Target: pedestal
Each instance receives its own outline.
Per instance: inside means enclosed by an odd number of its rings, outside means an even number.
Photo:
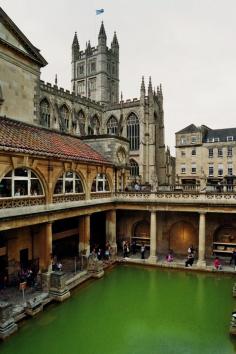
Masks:
[[[1,302],[0,305],[0,339],[4,339],[3,340],[12,334],[16,331],[17,331],[18,327],[15,323],[15,321],[13,317],[12,316],[12,305],[6,302]]]
[[[56,271],[51,273],[50,282],[50,288],[49,293],[56,301],[61,302],[65,300],[69,297],[70,297],[70,292],[65,283],[66,283],[65,274],[64,272]]]

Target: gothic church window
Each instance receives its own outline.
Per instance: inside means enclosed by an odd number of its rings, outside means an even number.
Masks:
[[[66,128],[69,128],[69,112],[68,108],[64,105],[60,108],[60,113],[63,120],[64,120]]]
[[[68,171],[59,177],[55,186],[54,193],[54,195],[61,194],[71,194],[82,193],[84,192],[82,183],[80,178],[79,175],[72,171]]]
[[[46,127],[50,127],[50,110],[49,101],[48,103],[47,99],[43,99],[40,103],[40,124]]]
[[[118,122],[116,118],[113,116],[111,116],[108,121],[107,124],[107,134],[116,135],[117,135],[118,126]]]
[[[42,185],[39,179],[33,171],[29,169],[23,168],[18,168],[9,172],[8,172],[0,182],[0,197],[4,198],[5,197],[27,197],[31,196],[44,195]]]
[[[130,145],[130,150],[132,151],[137,150],[139,149],[140,139],[140,133],[139,120],[137,116],[133,113],[131,113],[128,118],[127,121],[127,138],[129,139]]]
[[[133,177],[135,177],[139,176],[139,166],[137,162],[135,160],[131,159],[130,162],[130,175]]]
[[[100,124],[97,116],[95,114],[95,117],[94,115],[90,121],[90,126],[88,128],[88,134],[91,135],[98,135],[100,130]]]

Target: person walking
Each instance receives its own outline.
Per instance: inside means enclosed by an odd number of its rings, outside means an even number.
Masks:
[[[141,259],[145,259],[145,246],[143,242],[141,245]]]

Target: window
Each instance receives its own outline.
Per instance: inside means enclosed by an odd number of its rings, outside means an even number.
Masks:
[[[93,78],[89,80],[89,87],[90,91],[95,91],[96,89],[96,78]]]
[[[29,170],[30,169],[17,168],[4,176],[0,183],[0,197],[15,197],[43,195],[43,189],[40,181],[33,171]]]
[[[221,139],[217,137],[212,140],[215,142],[219,142],[220,140]]]
[[[213,157],[213,148],[209,148],[208,151],[208,157],[211,158]]]
[[[214,176],[214,166],[213,165],[209,165],[209,176]]]
[[[80,76],[84,74],[84,64],[78,64],[77,69],[77,76]]]
[[[191,172],[192,174],[196,174],[196,164],[192,164],[191,168]]]
[[[74,193],[72,194],[79,193],[83,193],[83,188],[82,183],[80,178],[75,172],[69,171],[67,172],[66,172],[62,175],[60,177],[57,181],[54,191],[54,194],[67,194]]]
[[[129,139],[130,145],[130,151],[139,150],[139,143],[140,135],[139,137],[140,132],[139,121],[137,116],[133,113],[131,113],[128,118],[127,121],[127,138]]]
[[[85,84],[84,79],[83,81],[79,81],[77,84],[77,93],[82,95],[83,94],[85,93]]]
[[[131,167],[130,171],[130,175],[133,177],[139,176],[139,167],[138,163],[134,160],[132,160],[134,159],[130,160],[130,167]]]
[[[223,164],[218,164],[218,176],[223,176]]]
[[[218,148],[218,157],[223,157],[223,149],[222,148]]]
[[[209,143],[214,142],[214,138],[208,138],[207,141]]]
[[[197,137],[196,136],[192,136],[191,139],[191,143],[194,144],[197,142]]]
[[[88,128],[88,134],[91,135],[98,135],[99,133],[100,128],[100,124],[97,116],[95,114],[95,117],[94,115],[90,121],[90,124]]]
[[[180,144],[182,145],[186,144],[186,138],[184,137],[180,137]]]
[[[95,72],[96,70],[96,62],[91,62],[91,72]]]
[[[232,157],[233,155],[232,147],[228,146],[230,147],[227,147],[227,157]]]
[[[234,140],[233,136],[227,136],[227,141],[233,141]]]
[[[183,150],[181,150],[181,155],[182,157],[186,155],[185,151]]]
[[[107,134],[109,134],[116,135],[117,133],[118,127],[118,123],[117,119],[113,116],[110,118],[109,119],[107,123]]]
[[[68,108],[64,105],[60,108],[61,119],[62,118],[65,124],[66,128],[69,128],[69,112]]]
[[[185,164],[182,164],[181,167],[181,173],[184,174],[186,173],[186,168]]]
[[[46,127],[50,127],[50,109],[49,104],[47,100],[48,99],[43,99],[40,103],[40,121],[41,125],[45,126]]]
[[[192,149],[192,153],[191,151],[192,156],[196,156],[196,149]]]
[[[81,109],[78,113],[77,117],[76,128],[76,133],[81,135],[81,136],[85,135],[85,116],[83,111]]]
[[[229,165],[228,163],[227,169],[228,171],[228,175],[231,176],[233,175],[233,166],[231,162]]]
[[[107,178],[105,174],[98,174],[94,180],[92,184],[91,192],[103,192],[110,191],[109,184]]]

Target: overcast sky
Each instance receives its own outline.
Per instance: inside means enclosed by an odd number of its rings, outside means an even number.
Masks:
[[[235,86],[236,74],[236,0],[99,0],[39,0],[0,0],[0,4],[5,11],[35,46],[39,48],[42,54],[49,63],[42,71],[42,79],[49,82],[54,82],[55,73],[58,73],[58,85],[65,88],[70,89],[71,69],[71,45],[75,31],[77,31],[81,49],[85,48],[86,41],[90,40],[92,46],[97,45],[97,36],[101,21],[104,21],[109,46],[114,32],[116,30],[120,47],[120,88],[123,92],[124,99],[139,97],[141,76],[145,75],[146,84],[150,75],[155,86],[162,82],[164,96],[165,128],[166,144],[170,145],[173,153],[175,140],[174,133],[180,129],[192,123],[199,125],[204,124],[213,128],[236,127],[236,90]],[[95,9],[104,8],[105,13],[96,17]]]

